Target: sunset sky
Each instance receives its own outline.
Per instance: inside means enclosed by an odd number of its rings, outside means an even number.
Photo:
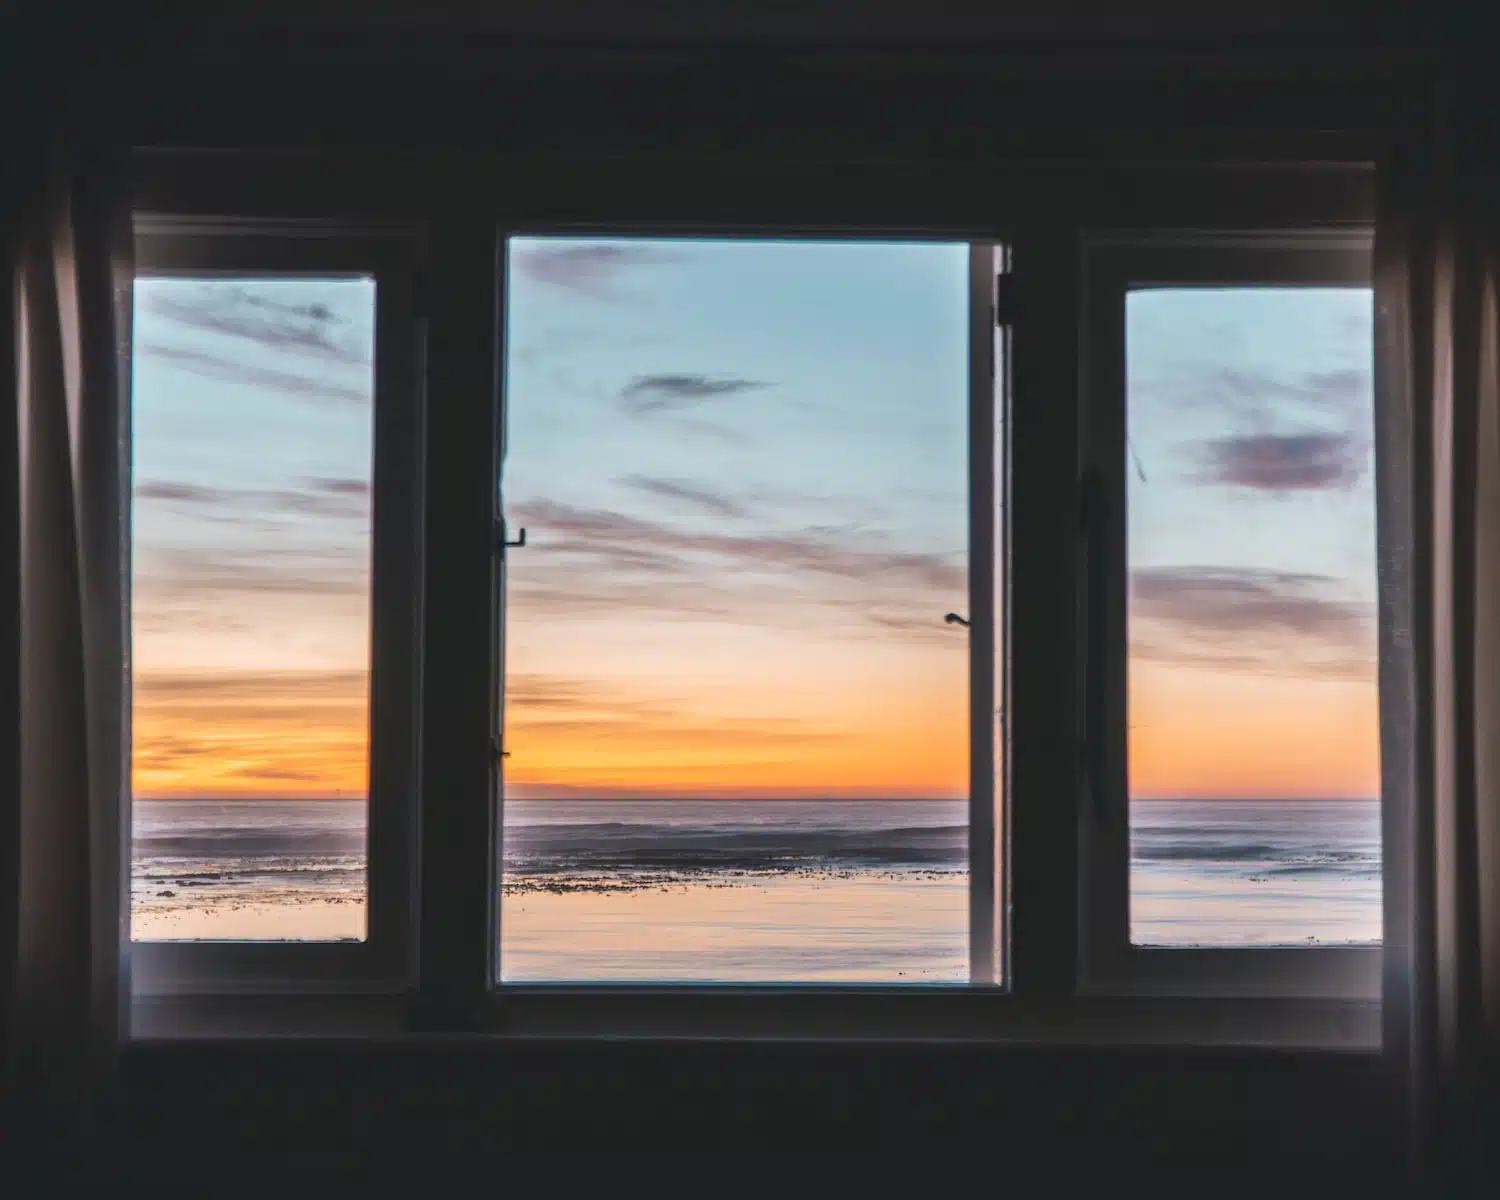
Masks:
[[[1128,463],[1129,565],[1131,572],[1130,754],[1132,793],[1141,797],[1377,797],[1379,760],[1376,676],[1371,293],[1365,289],[1155,289],[1132,292],[1127,301],[1128,428],[1138,463]]]
[[[957,245],[513,239],[510,250],[504,512],[529,538],[510,558],[507,657],[508,796],[963,796],[967,783],[967,638],[942,615],[966,610],[967,247]],[[1131,472],[1132,789],[1153,796],[1373,795],[1377,774],[1372,623],[1374,543],[1369,451],[1370,304],[1367,292],[1183,293],[1137,293],[1129,302],[1131,436],[1146,482]],[[373,283],[367,280],[138,280],[135,333],[135,785],[139,796],[357,796],[365,794]]]
[[[363,796],[366,791],[374,283],[369,280],[136,280],[133,386],[133,568],[134,786],[139,796]]]
[[[508,626],[507,796],[628,795],[962,796],[967,790],[967,637],[943,615],[967,610],[967,246],[722,242],[511,241],[507,447],[502,493],[509,523],[528,528],[528,545],[511,556]]]

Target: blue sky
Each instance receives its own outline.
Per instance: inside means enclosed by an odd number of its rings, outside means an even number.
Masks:
[[[967,779],[967,640],[942,614],[966,609],[968,248],[962,244],[523,238],[508,247],[505,511],[529,542],[511,556],[508,590],[508,787],[513,795],[962,795]],[[1129,429],[1142,472],[1130,471],[1132,781],[1141,796],[1371,795],[1376,778],[1370,296],[1366,289],[1163,289],[1132,293],[1127,306]],[[142,279],[137,283],[134,375],[136,778],[140,794],[359,795],[366,768],[371,420],[375,287],[370,279]]]
[[[133,635],[135,779],[141,795],[359,795],[365,789],[375,285],[371,279],[141,278],[136,281],[133,371]]]
[[[942,615],[967,608],[967,246],[893,243],[512,239],[508,296],[507,449],[502,485],[506,514],[531,540],[510,559],[508,786],[511,795],[959,794],[965,784],[965,639]]]
[[[1373,473],[1372,312],[1368,288],[1147,288],[1129,294],[1126,311],[1128,428],[1136,458],[1128,466],[1128,558],[1131,575],[1132,780],[1139,795],[1375,795],[1378,785],[1374,610],[1376,581]]]

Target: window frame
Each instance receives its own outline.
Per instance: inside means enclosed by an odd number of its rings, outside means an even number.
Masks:
[[[417,848],[417,774],[421,729],[419,704],[422,534],[421,513],[423,394],[421,386],[422,336],[412,302],[423,249],[419,229],[396,224],[215,218],[137,211],[134,217],[136,277],[366,276],[375,281],[370,546],[366,935],[362,942],[194,941],[134,941],[124,921],[133,1024],[153,1029],[153,1008],[166,999],[205,995],[394,992],[409,987],[415,943],[414,867]],[[129,522],[133,481],[126,479],[121,500]],[[127,783],[124,796],[128,829],[133,792]],[[122,417],[129,439],[134,405]],[[127,705],[133,704],[133,688],[126,686]]]
[[[1104,480],[1104,560],[1086,564],[1085,571],[1103,571],[1105,607],[1101,746],[1102,804],[1080,811],[1080,992],[1100,994],[1212,997],[1314,997],[1347,1000],[1376,999],[1380,994],[1383,949],[1379,946],[1147,948],[1130,942],[1130,854],[1127,762],[1128,604],[1126,306],[1129,291],[1157,287],[1225,286],[1229,287],[1372,286],[1372,228],[1304,227],[1251,230],[1090,230],[1082,238],[1083,311],[1083,465]],[[1086,612],[1079,632],[1080,646],[1088,639]]]
[[[1277,135],[1191,146],[1142,140],[1104,151],[1092,143],[1056,146],[994,141],[991,155],[934,164],[926,158],[747,153],[708,170],[684,149],[603,154],[591,146],[407,151],[137,148],[132,185],[137,214],[183,214],[186,225],[295,229],[308,224],[395,231],[421,245],[417,381],[427,460],[444,464],[421,481],[422,576],[429,601],[418,615],[420,752],[411,852],[415,873],[407,995],[340,976],[224,980],[201,974],[190,994],[136,996],[131,1037],[139,1044],[198,1037],[256,1038],[275,1034],[570,1042],[721,1040],[824,1043],[1299,1048],[1370,1053],[1381,1045],[1379,1001],[1311,996],[1191,996],[1165,989],[1113,994],[1091,987],[1082,953],[1085,847],[1077,755],[1081,660],[1074,613],[1080,577],[1076,500],[1082,459],[1084,242],[1090,230],[1364,228],[1374,221],[1374,141],[1354,135]],[[1013,382],[1009,437],[1025,451],[1011,458],[1009,686],[1026,699],[1007,713],[1009,841],[1023,849],[1008,862],[1007,991],[954,988],[929,993],[750,987],[520,993],[495,989],[490,676],[485,648],[491,638],[498,329],[503,330],[502,232],[690,231],[708,215],[710,229],[776,234],[1006,241],[1011,246],[1020,310],[1007,371]],[[1402,902],[1386,876],[1387,922]]]

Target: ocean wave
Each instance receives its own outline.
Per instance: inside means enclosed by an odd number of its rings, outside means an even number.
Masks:
[[[1229,843],[1197,840],[1154,843],[1139,839],[1132,844],[1132,858],[1143,861],[1240,863],[1245,862],[1271,862],[1315,866],[1372,863],[1378,867],[1380,860],[1379,851],[1359,848],[1339,850],[1317,850],[1264,842]]]
[[[529,826],[506,831],[503,860],[508,871],[530,875],[606,872],[661,872],[677,875],[741,871],[786,871],[806,868],[959,867],[967,861],[967,828],[963,826],[914,826],[874,830],[806,829],[708,829],[604,822],[564,826]]]
[[[362,831],[288,829],[284,830],[262,827],[221,827],[180,831],[137,831],[132,844],[133,857],[164,859],[298,859],[364,856],[367,841]]]

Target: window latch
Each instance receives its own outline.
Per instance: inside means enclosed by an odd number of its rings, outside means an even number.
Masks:
[[[946,624],[954,625],[955,624],[966,628],[970,628],[970,621],[954,612],[950,612],[945,615],[944,620]]]
[[[502,517],[498,522],[498,544],[504,548],[517,548],[527,546],[527,531],[524,527],[520,528],[518,537],[511,539],[508,535],[505,521]]]

